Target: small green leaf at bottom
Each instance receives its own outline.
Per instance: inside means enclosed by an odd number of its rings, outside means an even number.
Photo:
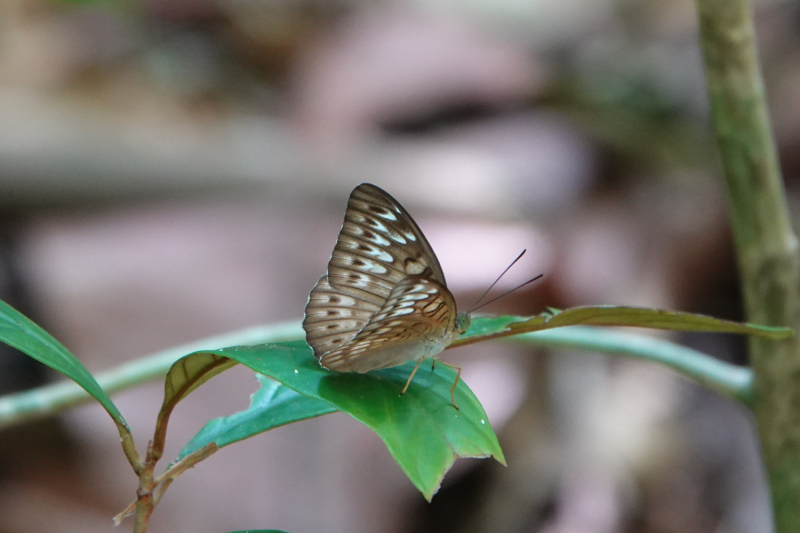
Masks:
[[[328,403],[298,393],[276,381],[261,374],[255,374],[262,387],[252,395],[251,404],[247,409],[229,416],[210,420],[179,453],[179,460],[212,442],[222,447],[286,424],[335,412],[338,410]]]
[[[197,352],[231,358],[303,395],[326,403],[349,414],[375,431],[384,442],[394,458],[412,482],[429,500],[437,491],[444,475],[458,457],[493,457],[505,465],[504,456],[484,410],[478,400],[461,379],[454,394],[460,410],[454,409],[450,396],[450,389],[455,379],[455,371],[442,365],[433,370],[428,362],[422,364],[405,396],[400,393],[415,363],[363,374],[333,372],[322,368],[304,341],[286,343],[233,347],[211,352]]]

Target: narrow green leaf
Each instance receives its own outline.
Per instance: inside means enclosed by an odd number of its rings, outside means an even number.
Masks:
[[[502,316],[485,316],[473,317],[468,331],[461,337],[455,340],[451,347],[464,344],[463,339],[481,338],[485,336],[510,332],[509,325],[515,323],[519,323],[528,320],[533,317],[525,317],[504,315]]]
[[[109,395],[155,379],[164,379],[174,362],[187,354],[202,350],[215,349],[235,345],[268,343],[302,339],[304,334],[301,323],[297,321],[248,328],[199,340],[164,350],[149,356],[136,359],[114,368],[97,374],[96,379],[105,392]],[[73,381],[62,381],[15,394],[0,397],[0,430],[22,422],[52,415],[67,409],[90,401],[91,396]]]
[[[562,311],[552,310],[534,317],[515,317],[511,316],[491,317],[478,317],[472,321],[472,325],[466,335],[456,340],[450,347],[454,347],[490,339],[565,326],[580,325],[641,327],[679,331],[689,331],[745,334],[776,340],[788,338],[794,334],[792,328],[767,326],[733,322],[703,315],[654,309],[622,306],[591,306],[573,308]]]
[[[794,334],[791,328],[741,323],[720,319],[704,315],[655,309],[623,306],[592,306],[590,307],[577,307],[556,313],[546,321],[549,327],[573,325],[625,326],[641,327],[681,331],[695,331],[745,334],[775,340],[787,338]],[[524,324],[511,326],[515,331],[518,327],[525,328]]]
[[[338,373],[321,368],[306,343],[300,342],[235,347],[189,355],[185,359],[210,355],[228,357],[278,381],[299,393],[326,403],[349,414],[375,431],[384,442],[392,455],[415,486],[429,499],[436,493],[444,475],[458,457],[494,457],[503,464],[505,460],[485,412],[477,399],[462,380],[458,383],[455,394],[460,410],[456,410],[451,404],[450,389],[455,378],[455,371],[441,365],[433,371],[427,363],[420,368],[406,394],[401,397],[400,393],[414,363],[366,374]]]
[[[211,420],[198,432],[179,454],[179,460],[212,442],[222,447],[285,424],[334,412],[338,410],[328,403],[300,394],[272,379],[257,372],[256,376],[262,387],[252,395],[251,404],[248,409],[232,415]]]
[[[130,430],[124,418],[115,405],[80,361],[61,344],[41,327],[4,302],[0,300],[0,341],[9,345],[65,375],[74,381],[101,404],[116,423],[121,432],[126,432],[129,436]]]

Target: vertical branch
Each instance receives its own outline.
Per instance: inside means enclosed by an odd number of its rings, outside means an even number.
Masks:
[[[737,251],[745,306],[748,320],[756,323],[789,326],[800,332],[800,259],[797,240],[792,230],[776,151],[771,132],[755,42],[751,7],[747,0],[698,0],[701,41],[714,127],[727,185],[730,212]],[[784,341],[750,340],[750,355],[755,377],[756,399],[754,406],[771,490],[777,533],[800,532],[800,344],[796,336]]]

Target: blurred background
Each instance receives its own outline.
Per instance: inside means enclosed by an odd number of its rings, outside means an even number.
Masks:
[[[4,0],[0,5],[0,296],[51,331],[95,373],[177,344],[253,325],[301,319],[308,292],[326,268],[352,187],[367,180],[386,189],[408,209],[431,241],[461,308],[466,308],[524,247],[529,252],[500,285],[504,289],[543,271],[545,279],[484,309],[491,313],[536,314],[548,306],[563,307],[601,303],[653,306],[741,319],[724,192],[710,126],[698,44],[695,7],[691,0],[447,0],[370,2],[357,0]],[[483,402],[508,458],[508,469],[492,461],[459,460],[430,505],[410,484],[376,435],[342,413],[297,423],[224,449],[175,482],[153,516],[153,533],[278,528],[294,533],[534,533],[770,533],[768,502],[752,422],[743,409],[657,366],[594,354],[524,349],[496,342],[445,352]],[[137,481],[121,452],[115,427],[99,406],[85,405],[57,417],[0,431],[0,533],[112,532],[111,518],[134,499]],[[791,195],[800,163],[800,7],[796,1],[755,2],[761,53],[774,126]],[[238,367],[205,384],[177,409],[170,426],[166,458],[172,457],[207,420],[245,408],[257,383],[249,371]],[[163,384],[153,383],[114,396],[144,450],[163,396]],[[0,395],[58,379],[38,364],[3,347],[0,353]],[[747,364],[740,338],[694,334],[668,337],[737,364]]]

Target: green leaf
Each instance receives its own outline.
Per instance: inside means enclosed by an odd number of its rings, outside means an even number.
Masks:
[[[549,327],[572,325],[623,326],[643,327],[679,331],[695,331],[746,334],[776,340],[787,338],[793,335],[792,328],[767,326],[729,321],[704,315],[655,309],[623,306],[594,306],[590,307],[578,307],[554,313],[546,322]],[[526,328],[526,324],[512,325],[512,329]],[[536,322],[537,317],[527,322],[532,325]]]
[[[129,436],[130,430],[124,418],[115,405],[80,361],[61,344],[38,325],[4,302],[0,300],[0,340],[65,375],[73,380],[100,403],[114,420],[121,432],[126,432]]]
[[[182,400],[198,387],[220,373],[234,366],[236,362],[225,357],[221,357],[211,353],[204,352],[190,358],[184,357],[173,363],[168,372],[165,381],[165,396],[162,406],[162,412],[172,410],[176,404]]]
[[[400,393],[415,363],[364,374],[334,372],[321,368],[305,341],[286,343],[235,347],[189,355],[185,359],[210,355],[228,357],[278,381],[299,393],[326,403],[349,414],[375,431],[384,442],[392,455],[415,486],[429,499],[436,493],[444,475],[458,457],[494,457],[505,465],[502,452],[482,406],[463,381],[459,381],[455,394],[460,410],[456,410],[451,403],[450,391],[456,372],[441,365],[433,371],[426,363],[420,368],[406,394],[401,397]]]
[[[222,372],[236,365],[236,361],[222,356],[207,352],[201,352],[192,357],[183,357],[172,363],[165,380],[165,396],[157,416],[155,432],[151,443],[152,451],[155,457],[160,457],[163,452],[169,418],[176,405],[201,385]]]
[[[262,387],[252,395],[251,404],[248,409],[232,415],[211,420],[198,432],[179,454],[179,460],[212,442],[222,447],[285,424],[335,412],[337,409],[328,403],[300,394],[272,379],[261,374],[255,374]]]
[[[473,317],[468,331],[454,342],[451,347],[462,344],[464,339],[481,338],[485,336],[508,332],[510,324],[524,322],[532,317],[524,317],[504,315],[502,316],[485,316]]]
[[[139,358],[112,369],[97,373],[95,379],[108,395],[157,379],[163,380],[174,362],[187,354],[202,350],[216,349],[229,346],[247,344],[251,345],[302,339],[304,334],[300,321],[248,328],[199,340],[164,350],[146,357]],[[18,393],[0,397],[0,430],[33,418],[49,416],[75,406],[88,402],[92,397],[73,381],[64,381]]]
[[[622,306],[588,306],[572,308],[562,311],[552,310],[534,317],[520,317],[508,316],[475,318],[467,334],[456,340],[450,347],[454,347],[499,337],[572,325],[618,326],[641,327],[680,331],[693,331],[746,334],[776,340],[788,338],[794,334],[792,328],[766,326],[728,321],[703,315],[654,309]]]

